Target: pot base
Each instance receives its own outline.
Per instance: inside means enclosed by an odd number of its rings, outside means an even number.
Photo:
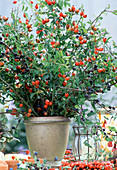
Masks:
[[[59,168],[57,167],[61,166],[61,161],[53,161],[55,162],[51,161],[47,161],[45,165],[45,166],[55,168]]]

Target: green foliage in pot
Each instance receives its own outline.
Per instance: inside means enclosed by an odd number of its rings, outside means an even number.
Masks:
[[[31,116],[61,116],[75,118],[79,124],[94,125],[90,123],[90,116],[96,114],[96,105],[103,106],[97,99],[98,93],[104,93],[110,90],[112,85],[113,86],[117,84],[117,72],[116,74],[117,62],[116,57],[117,53],[114,52],[117,47],[114,41],[112,47],[109,46],[109,40],[111,38],[105,28],[100,28],[100,22],[103,18],[102,17],[103,13],[109,12],[109,7],[104,9],[91,23],[90,19],[86,22],[87,15],[84,10],[83,6],[76,9],[74,5],[73,6],[69,4],[68,0],[53,0],[37,1],[35,2],[27,0],[13,1],[15,7],[11,13],[11,19],[4,16],[0,16],[0,85],[1,95],[0,102],[4,104],[5,100],[4,95],[9,96],[13,99],[16,107],[13,111],[9,110],[8,112],[14,114],[18,117],[20,113],[25,119]],[[88,101],[92,106],[93,108],[91,112],[84,108],[84,104]],[[62,12],[64,7],[66,8],[66,12]],[[116,14],[116,10],[111,12]]]

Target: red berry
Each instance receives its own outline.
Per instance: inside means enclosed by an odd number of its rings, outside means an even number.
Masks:
[[[52,3],[54,5],[56,3],[55,0],[53,0]]]
[[[80,13],[80,16],[83,16],[84,14],[84,12],[82,10]]]
[[[10,92],[14,92],[11,90],[10,88]]]
[[[48,81],[46,81],[46,85],[48,85]]]
[[[76,66],[80,66],[78,65],[81,63],[77,62],[75,64]]]
[[[17,2],[17,0],[14,0],[13,3],[14,4],[18,3]]]
[[[27,91],[32,92],[32,88],[31,88]]]
[[[62,12],[58,15],[61,17],[63,17],[63,13]]]
[[[65,97],[68,97],[70,95],[67,93],[65,93]]]
[[[33,1],[29,1],[31,2],[32,5],[33,3]]]
[[[84,65],[84,62],[82,61],[80,61],[80,65]]]
[[[35,7],[35,9],[38,9],[38,4],[36,4]]]
[[[49,105],[49,103],[50,103],[48,99],[46,100],[45,101],[45,105]]]
[[[33,80],[32,83],[33,87],[35,84],[35,82]]]
[[[26,18],[26,14],[24,12],[23,17]]]
[[[112,147],[113,145],[112,146],[112,141],[109,141],[108,143],[108,147]]]
[[[107,39],[108,38],[103,38],[103,42],[105,43]]]
[[[75,76],[75,73],[73,71],[72,76]]]
[[[12,156],[13,161],[15,158],[15,156]]]
[[[51,1],[47,1],[47,3],[50,7],[52,4],[52,2]]]
[[[73,13],[75,10],[75,9],[74,5],[71,7]]]
[[[78,33],[79,31],[80,30],[76,29],[75,28],[74,33]]]
[[[36,80],[35,83],[37,85],[39,85],[40,81],[39,83],[39,80]]]
[[[8,35],[10,34],[6,33],[6,37],[10,36]]]
[[[79,39],[80,41],[84,39],[83,38],[82,36],[79,36]]]
[[[65,80],[63,83],[63,86],[66,86],[67,84],[67,82]]]
[[[4,70],[7,72],[10,70],[7,68]]]
[[[87,40],[85,39],[84,38],[83,43],[87,43]]]
[[[82,16],[85,18],[88,16],[86,14]]]
[[[27,156],[30,152],[29,150],[26,150],[26,151]]]

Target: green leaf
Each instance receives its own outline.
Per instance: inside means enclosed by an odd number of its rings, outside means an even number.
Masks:
[[[112,131],[113,131],[117,133],[117,129],[114,127],[108,126],[108,128]]]
[[[112,11],[113,14],[116,15],[117,15],[117,10]]]
[[[12,12],[11,15],[14,20],[15,18],[15,16]]]
[[[34,27],[36,27],[40,24],[39,23],[37,20],[34,25]]]
[[[89,147],[92,148],[92,146],[86,141],[85,140],[84,144]]]
[[[30,38],[31,40],[34,36],[32,33],[30,36]]]
[[[26,7],[25,11],[29,10],[28,9],[28,7]]]
[[[95,113],[95,112],[92,111],[88,113],[87,116],[89,117],[96,114]]]

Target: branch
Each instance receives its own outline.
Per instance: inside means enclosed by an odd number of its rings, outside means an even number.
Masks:
[[[1,78],[0,79],[6,86],[7,84],[7,87],[11,89],[17,96],[29,109],[31,108],[32,110],[35,114],[35,115],[39,116],[38,115],[33,108],[32,109],[31,107],[20,95],[11,87],[13,86],[11,86],[5,81]]]
[[[9,46],[5,43],[1,41],[0,40],[0,44],[2,44],[6,46],[15,56],[16,54],[12,51],[14,50],[11,50]]]
[[[103,13],[107,11],[107,6],[96,18],[92,21],[91,26]],[[86,30],[88,31],[90,27]]]

